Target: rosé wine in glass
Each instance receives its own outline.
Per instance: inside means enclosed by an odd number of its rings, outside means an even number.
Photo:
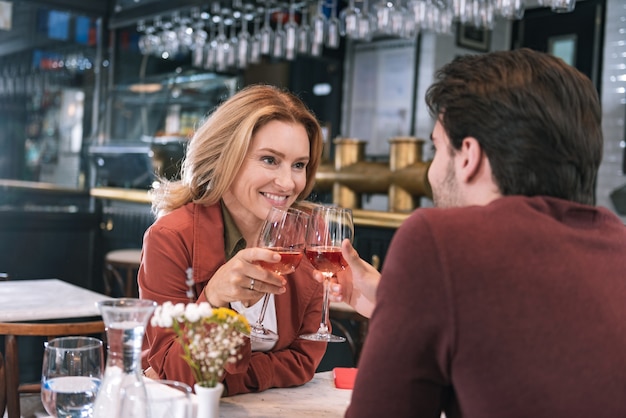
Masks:
[[[270,263],[262,261],[257,262],[265,269],[280,275],[290,274],[294,272],[302,259],[305,246],[305,234],[308,223],[308,215],[300,210],[292,208],[281,209],[283,208],[272,207],[264,223],[257,242],[258,247],[270,249],[281,255],[281,261],[274,263]],[[259,341],[275,341],[279,338],[276,333],[264,327],[263,322],[269,299],[267,292],[263,298],[263,304],[257,321],[251,325],[250,338]]]

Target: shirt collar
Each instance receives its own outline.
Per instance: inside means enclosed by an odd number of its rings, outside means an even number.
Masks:
[[[231,259],[236,253],[246,247],[246,242],[237,227],[231,215],[225,205],[221,201],[221,207],[224,224],[224,248],[227,261]]]

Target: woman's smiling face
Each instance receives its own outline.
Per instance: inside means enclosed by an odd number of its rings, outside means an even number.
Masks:
[[[249,150],[240,169],[228,191],[224,194],[223,199],[229,211],[240,229],[247,225],[259,225],[266,217],[272,206],[283,207],[288,207],[293,204],[306,185],[306,168],[309,161],[310,148],[308,134],[302,125],[275,120],[268,123],[258,130],[252,138]]]

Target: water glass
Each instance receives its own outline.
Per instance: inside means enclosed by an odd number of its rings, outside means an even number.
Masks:
[[[42,371],[41,399],[45,409],[52,417],[83,418],[92,416],[95,399],[102,379],[104,368],[103,343],[97,338],[78,336],[56,338],[45,343]]]
[[[122,388],[121,395],[120,416],[127,418],[192,418],[193,405],[191,398],[192,391],[190,386],[182,382],[170,380],[155,380],[145,378],[142,384],[136,382]]]

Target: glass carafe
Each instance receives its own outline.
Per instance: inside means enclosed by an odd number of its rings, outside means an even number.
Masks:
[[[107,340],[107,358],[104,376],[95,401],[94,418],[119,418],[120,393],[122,388],[130,384],[143,384],[141,361],[142,344],[147,324],[156,307],[156,301],[128,298],[122,298],[102,301],[97,303],[105,325]]]

